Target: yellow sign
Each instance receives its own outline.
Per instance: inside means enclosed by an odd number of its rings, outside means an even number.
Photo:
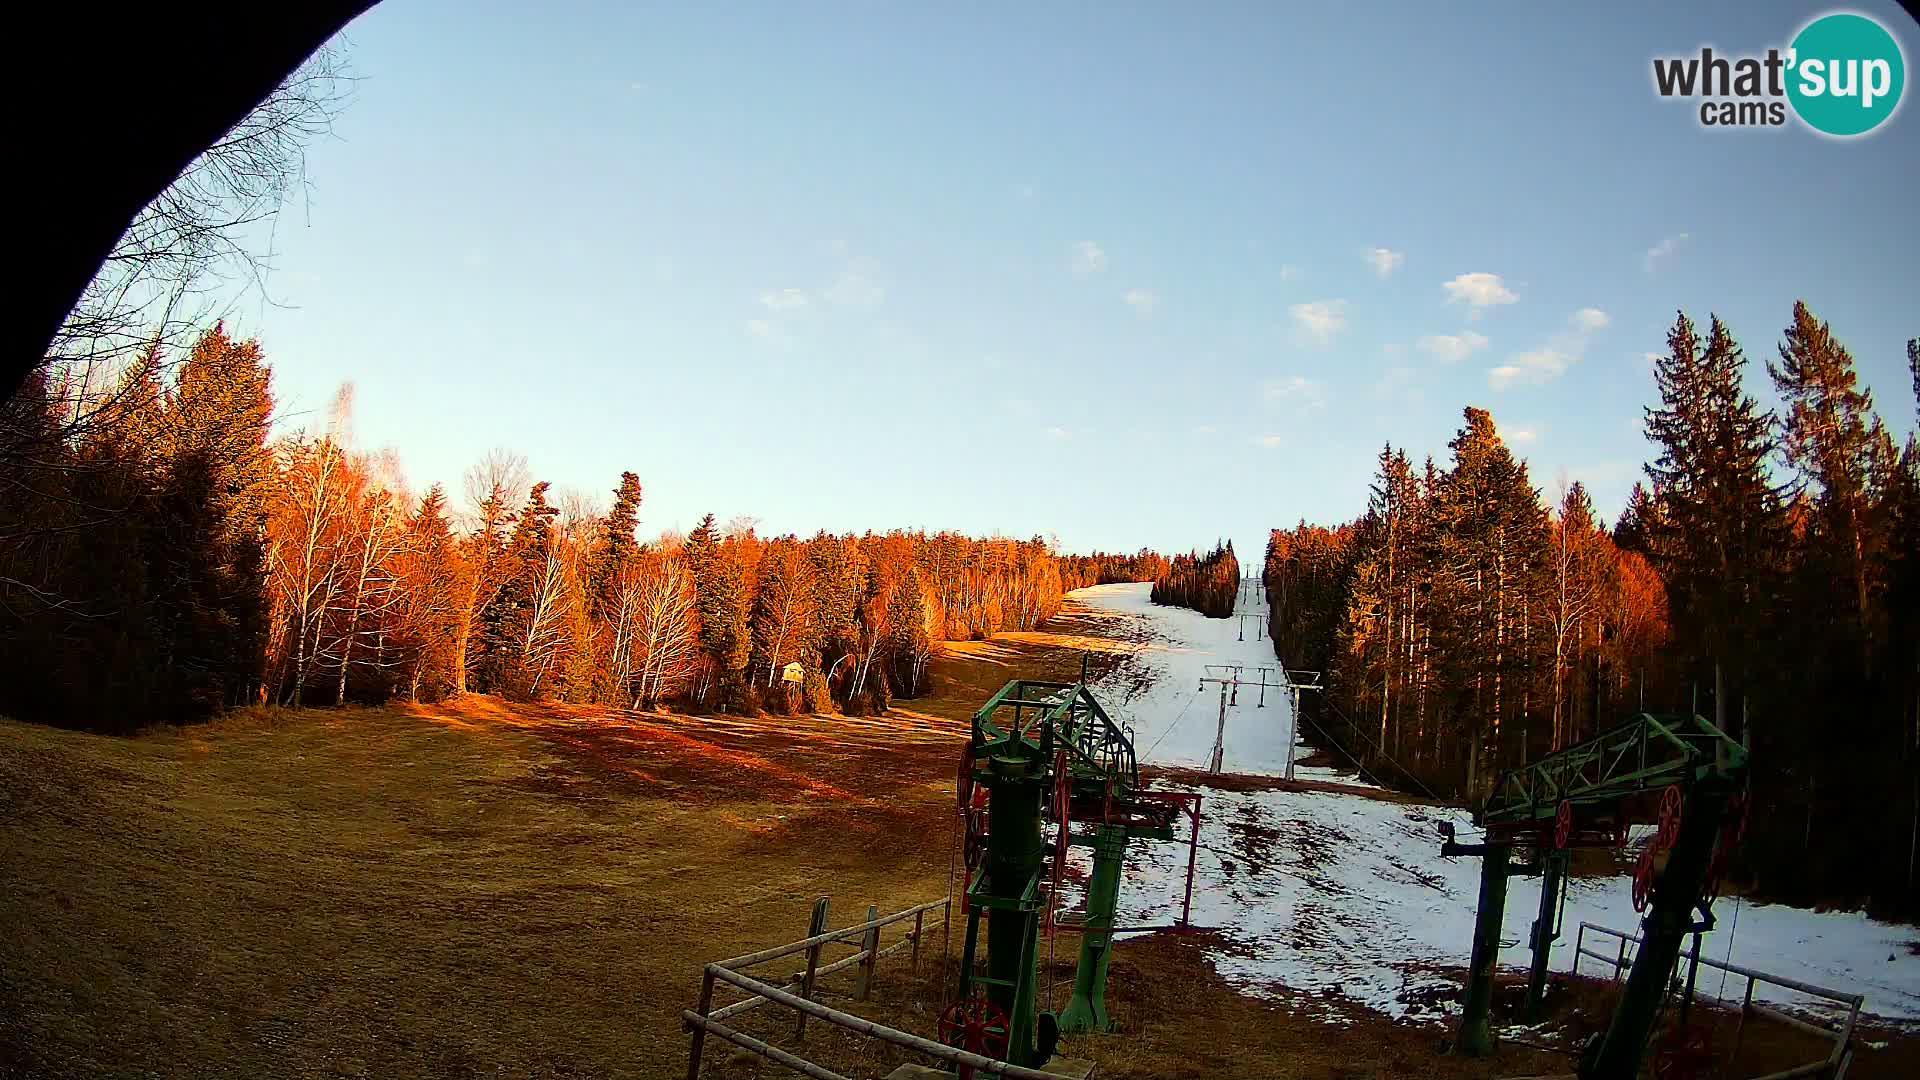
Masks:
[[[793,684],[803,683],[804,679],[804,668],[799,662],[793,662],[786,665],[783,670],[782,677],[783,682]]]

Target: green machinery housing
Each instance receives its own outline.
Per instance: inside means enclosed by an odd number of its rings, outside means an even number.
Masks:
[[[1631,819],[1658,821],[1658,828],[1634,875],[1634,906],[1644,913],[1641,944],[1607,1030],[1590,1045],[1578,1069],[1583,1080],[1631,1080],[1638,1072],[1685,935],[1712,929],[1711,903],[1725,858],[1745,826],[1747,749],[1703,717],[1641,714],[1597,736],[1500,775],[1474,820],[1485,832],[1483,843],[1458,844],[1446,827],[1442,855],[1481,855],[1482,875],[1464,1008],[1456,1045],[1463,1054],[1487,1054],[1492,1048],[1489,1014],[1509,874],[1542,874],[1541,903],[1530,939],[1533,954],[1527,1004],[1536,1015],[1545,989],[1548,954],[1558,931],[1554,922],[1572,848],[1621,846]]]
[[[1144,791],[1132,741],[1091,695],[1084,682],[1008,681],[975,713],[960,767],[958,799],[965,820],[966,924],[957,1006],[984,996],[994,1037],[988,1048],[1015,1064],[1037,1067],[1050,1058],[1059,1032],[1110,1031],[1104,997],[1112,935],[1125,929],[1114,924],[1125,849],[1134,840],[1173,840],[1183,811],[1192,816],[1187,884],[1187,904],[1190,909],[1193,867],[1191,855],[1198,831],[1199,795]],[[1081,945],[1073,994],[1059,1015],[1039,1011],[1037,992],[1042,933],[1079,932]],[[1071,926],[1056,917],[1068,847],[1077,845],[1093,849],[1084,920]],[[976,974],[981,922],[986,922],[986,974]]]

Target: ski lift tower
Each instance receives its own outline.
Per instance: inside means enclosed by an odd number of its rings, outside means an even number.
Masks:
[[[966,925],[958,998],[941,1017],[942,1039],[977,1037],[983,1045],[974,1048],[1019,1065],[1038,1067],[1051,1057],[1060,1031],[1110,1031],[1103,997],[1113,936],[1120,931],[1186,928],[1190,906],[1201,797],[1193,793],[1144,791],[1131,739],[1104,711],[1083,683],[1016,681],[1009,682],[977,711],[959,769],[958,802],[965,819]],[[1126,844],[1137,839],[1172,840],[1183,815],[1191,815],[1186,909],[1177,927],[1117,927],[1114,922]],[[1039,1011],[1036,993],[1042,927],[1050,934],[1065,928],[1081,933],[1081,950],[1072,997],[1059,1015]],[[1084,918],[1070,928],[1055,919],[1070,845],[1094,849]],[[975,973],[982,919],[986,921],[986,974]],[[1057,830],[1051,844],[1042,826],[1048,820]]]
[[[1633,875],[1634,909],[1644,912],[1641,943],[1607,1030],[1589,1048],[1579,1067],[1580,1080],[1634,1080],[1659,1014],[1668,972],[1674,967],[1685,935],[1713,929],[1711,905],[1728,852],[1738,843],[1746,816],[1747,749],[1700,716],[1656,716],[1644,713],[1608,731],[1522,767],[1503,771],[1474,820],[1486,832],[1482,843],[1457,843],[1450,824],[1442,824],[1442,856],[1481,855],[1481,884],[1464,1007],[1456,1046],[1464,1055],[1485,1055],[1493,1050],[1489,1016],[1511,853],[1518,847],[1531,857],[1519,872],[1543,874],[1541,904],[1531,939],[1533,960],[1529,1008],[1537,1008],[1544,990],[1547,956],[1556,933],[1552,923],[1571,847],[1623,845],[1631,819],[1656,820],[1659,828]]]
[[[1293,781],[1295,774],[1294,758],[1299,739],[1300,711],[1300,691],[1321,691],[1325,689],[1320,681],[1322,673],[1315,671],[1285,670],[1284,677],[1291,693],[1290,736],[1285,768],[1285,778]]]

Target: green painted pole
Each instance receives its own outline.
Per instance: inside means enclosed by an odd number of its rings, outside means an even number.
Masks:
[[[1485,847],[1473,944],[1462,1017],[1456,1044],[1457,1052],[1467,1056],[1488,1056],[1493,1050],[1490,1016],[1494,971],[1497,963],[1506,896],[1510,848],[1507,844],[1488,843]]]
[[[1104,996],[1112,943],[1111,931],[1115,923],[1118,893],[1127,838],[1125,826],[1100,826],[1095,835],[1093,868],[1087,892],[1087,910],[1074,989],[1070,1001],[1058,1020],[1062,1032],[1109,1032],[1114,1027],[1104,1007]]]
[[[1544,853],[1540,903],[1531,936],[1532,960],[1526,1002],[1526,1012],[1529,1022],[1538,1022],[1542,1017],[1552,942],[1558,937],[1554,926],[1556,907],[1568,865],[1569,853],[1563,850]]]
[[[991,892],[1000,898],[1017,899],[1041,869],[1042,853],[1040,822],[1043,784],[1029,761],[995,757],[990,764],[994,774],[989,802],[989,840],[986,867]],[[1035,994],[1038,949],[1028,948],[1039,913],[1037,906],[993,907],[987,912],[989,997],[1008,1017],[1009,1059],[1016,1064],[1034,1065]]]

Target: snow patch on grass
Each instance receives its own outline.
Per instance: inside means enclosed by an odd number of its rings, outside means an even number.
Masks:
[[[1450,820],[1465,840],[1477,834],[1466,811],[1322,792],[1238,791],[1200,787],[1205,796],[1193,901],[1193,922],[1220,934],[1210,956],[1224,976],[1251,994],[1325,1004],[1330,1021],[1355,1004],[1395,1017],[1433,1018],[1457,1011],[1458,972],[1469,960],[1480,869],[1477,858],[1441,859],[1438,824]],[[1209,664],[1240,664],[1247,670],[1279,666],[1269,640],[1239,619],[1209,619],[1189,610],[1151,605],[1145,583],[1081,589],[1072,595],[1123,620],[1122,633],[1139,647],[1126,663],[1094,683],[1094,693],[1116,719],[1133,726],[1142,763],[1205,768],[1219,718],[1218,686],[1199,686]],[[1894,1020],[1920,1021],[1920,932],[1853,913],[1827,913],[1724,899],[1715,906],[1720,927],[1704,939],[1703,956],[1866,996],[1865,1013]],[[1268,689],[1265,709],[1244,685],[1226,718],[1224,768],[1229,773],[1276,775],[1284,771],[1294,722],[1285,692]],[[1186,870],[1185,844],[1131,845],[1118,914],[1120,926],[1167,925],[1179,917]],[[1577,929],[1582,921],[1638,934],[1628,875],[1576,878],[1569,883],[1550,966],[1555,973],[1571,970]],[[1531,960],[1526,941],[1539,904],[1539,879],[1509,880],[1500,962],[1523,971]],[[1787,1007],[1820,1012],[1822,1001],[1762,983],[1755,998]],[[1698,991],[1718,996],[1723,990],[1719,971],[1702,968]],[[1297,776],[1353,782],[1350,774],[1302,768]],[[1723,994],[1737,1001],[1745,995],[1744,979],[1730,975]],[[1075,850],[1071,878],[1084,879],[1086,852]],[[1589,949],[1612,955],[1618,941],[1589,939]],[[1580,970],[1605,976],[1609,967],[1587,957]],[[1243,595],[1240,610],[1263,613],[1259,599]],[[1634,829],[1629,846],[1646,842],[1648,828]]]

